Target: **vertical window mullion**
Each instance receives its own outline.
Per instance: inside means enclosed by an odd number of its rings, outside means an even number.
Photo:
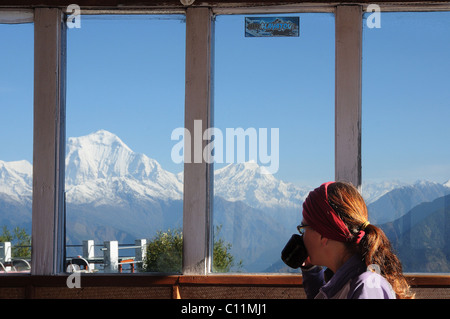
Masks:
[[[204,275],[209,271],[210,255],[211,219],[210,215],[212,190],[212,166],[203,159],[203,150],[206,143],[202,137],[204,131],[211,126],[211,61],[212,15],[210,8],[188,8],[186,14],[186,87],[185,110],[185,129],[190,133],[189,137],[185,136],[184,192],[183,209],[183,275]]]
[[[336,49],[335,53],[336,59],[336,67],[335,112],[335,168],[336,180],[347,181],[358,187],[361,187],[361,97],[362,93],[361,88],[362,52],[362,7],[358,5],[352,5],[350,6],[337,6],[336,11]]]
[[[33,178],[32,231],[32,275],[50,275],[55,274],[63,270],[64,260],[63,256],[64,234],[64,154],[65,150],[64,125],[65,92],[64,88],[65,66],[65,29],[62,10],[55,8],[35,8],[35,42],[34,85],[34,123]]]

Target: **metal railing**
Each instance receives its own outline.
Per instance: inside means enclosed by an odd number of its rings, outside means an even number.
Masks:
[[[95,245],[93,240],[84,240],[81,245],[67,245],[68,248],[82,247],[82,254],[71,257],[66,257],[65,271],[70,272],[82,271],[83,272],[95,272],[120,273],[124,271],[124,265],[130,266],[129,272],[134,273],[139,269],[135,265],[143,264],[146,256],[147,239],[137,239],[134,244],[125,244],[119,245],[118,241],[106,241],[102,244]],[[0,273],[31,272],[31,259],[26,257],[12,257],[12,251],[13,247],[11,242],[0,242]],[[120,256],[118,251],[128,249],[134,249],[134,256]],[[95,256],[95,247],[101,247],[102,256]],[[28,247],[32,246],[16,246],[13,248]]]
[[[146,249],[147,243],[146,239],[136,239],[134,245],[131,244],[119,245],[117,241],[106,241],[101,245],[95,245],[93,240],[84,240],[82,245],[82,255],[78,255],[75,257],[70,257],[66,258],[67,265],[66,270],[70,272],[76,271],[91,272],[97,272],[102,271],[108,273],[112,273],[123,272],[123,265],[130,265],[130,272],[134,273],[137,269],[136,265],[144,262],[146,255]],[[119,250],[123,250],[125,249],[134,249],[134,256],[119,256]],[[102,256],[95,256],[95,246],[101,246]],[[80,245],[67,245],[67,247],[80,247]],[[74,267],[73,265],[77,265],[79,267]]]
[[[31,264],[30,266],[31,260],[26,257],[12,256],[12,251],[13,247],[11,242],[0,242],[0,273],[17,273],[22,272],[29,273],[31,270]],[[19,248],[32,247],[30,246],[26,246],[20,245],[22,246],[16,246],[13,248]]]

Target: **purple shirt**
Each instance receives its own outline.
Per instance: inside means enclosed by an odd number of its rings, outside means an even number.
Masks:
[[[396,295],[388,281],[378,273],[368,270],[366,265],[359,257],[355,255],[348,260],[345,264],[341,266],[327,283],[324,277],[325,270],[321,267],[315,266],[307,270],[302,268],[303,281],[303,285],[308,298],[325,299],[395,299]]]

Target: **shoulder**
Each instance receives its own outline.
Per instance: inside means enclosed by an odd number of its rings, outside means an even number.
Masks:
[[[352,281],[351,286],[350,292],[348,297],[354,299],[395,299],[395,294],[391,286],[387,280],[377,272],[367,271],[361,274]]]

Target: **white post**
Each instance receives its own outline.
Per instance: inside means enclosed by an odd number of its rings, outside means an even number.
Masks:
[[[83,240],[83,246],[82,257],[86,259],[87,260],[92,259],[95,257],[94,246],[94,240]],[[95,264],[91,264],[90,262],[89,266],[90,270],[93,270],[95,266]]]
[[[146,257],[146,247],[147,243],[146,239],[139,239],[135,240],[135,246],[141,246],[135,248],[135,261],[141,261],[143,262],[136,265],[136,269],[140,269],[141,266],[143,266],[143,263]]]
[[[12,261],[11,260],[11,242],[0,242],[0,261],[4,263]],[[5,265],[6,271],[10,271],[11,269],[12,268],[8,266],[7,268]]]
[[[119,258],[118,249],[118,241],[105,241],[104,244],[104,248],[106,248],[104,251],[104,267],[105,267],[104,271],[109,273],[114,272],[118,272],[118,256]]]

